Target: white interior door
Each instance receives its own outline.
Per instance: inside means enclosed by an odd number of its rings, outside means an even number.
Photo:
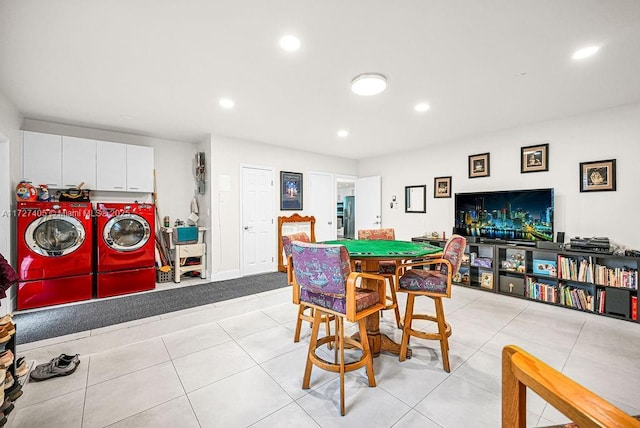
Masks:
[[[242,276],[275,271],[275,235],[273,201],[273,169],[242,166],[242,188],[241,211],[242,215],[241,228],[241,258],[242,262],[241,271]]]
[[[316,220],[315,227],[316,240],[321,241],[332,240],[336,239],[337,234],[336,223],[336,215],[337,207],[335,195],[335,187],[334,178],[332,174],[317,172],[311,172],[310,175],[308,191],[310,196],[306,199],[309,201],[308,215],[314,216]]]
[[[356,183],[355,194],[355,213],[356,235],[357,237],[357,230],[364,229],[377,229],[381,227],[381,176],[373,176],[371,177],[359,178]]]

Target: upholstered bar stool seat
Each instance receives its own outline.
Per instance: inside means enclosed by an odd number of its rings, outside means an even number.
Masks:
[[[379,275],[351,271],[349,254],[343,245],[326,245],[297,242],[292,243],[293,276],[294,288],[299,287],[301,304],[314,308],[313,324],[302,387],[306,389],[310,387],[311,370],[313,366],[340,374],[340,414],[345,415],[344,382],[345,373],[365,367],[369,386],[376,386],[373,368],[373,360],[369,345],[365,321],[366,317],[384,308],[386,282],[385,278]],[[318,339],[319,325],[323,316],[336,316],[337,324],[336,335]],[[359,341],[345,335],[344,320],[358,323],[360,337]],[[328,361],[318,355],[317,351],[322,345],[334,343],[334,362]],[[358,360],[346,364],[344,354],[346,345],[361,350],[362,354]],[[376,284],[375,289],[359,287],[362,277],[371,280]]]

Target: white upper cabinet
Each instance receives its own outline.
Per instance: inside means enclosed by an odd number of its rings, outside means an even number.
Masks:
[[[96,163],[96,141],[90,139],[62,136],[62,183],[64,188],[71,188],[83,183],[83,189],[96,190],[96,176],[97,172]]]
[[[143,146],[127,145],[126,150],[126,175],[127,179],[126,190],[132,192],[153,192],[154,156],[154,151],[152,147]]]
[[[36,186],[45,184],[54,189],[74,188],[83,182],[83,188],[90,190],[153,193],[154,151],[152,147],[132,145],[27,131],[23,131],[23,172],[22,177]]]
[[[23,178],[31,182],[36,186],[45,184],[52,188],[62,188],[62,136],[27,131],[23,131]]]
[[[126,163],[127,159],[127,145],[125,144],[100,141],[96,141],[97,177],[97,183],[96,190],[119,191],[125,191],[127,183],[127,167]]]

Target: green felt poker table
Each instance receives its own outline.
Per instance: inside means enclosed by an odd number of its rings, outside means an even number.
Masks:
[[[413,259],[428,256],[442,252],[442,248],[422,242],[417,242],[393,240],[333,240],[331,241],[323,241],[322,244],[337,244],[344,245],[352,259],[384,260],[405,259]]]

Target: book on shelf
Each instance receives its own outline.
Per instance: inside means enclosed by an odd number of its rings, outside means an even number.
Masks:
[[[606,290],[598,290],[598,311],[596,312],[603,314],[605,311]]]
[[[560,287],[560,303],[567,306],[583,310],[594,311],[594,306],[593,297],[584,290],[580,288],[575,288],[564,285]]]
[[[638,270],[627,266],[614,268],[595,264],[595,284],[613,287],[633,289],[638,289]]]
[[[631,296],[631,319],[633,320],[637,320],[638,318],[638,297],[636,296]]]

